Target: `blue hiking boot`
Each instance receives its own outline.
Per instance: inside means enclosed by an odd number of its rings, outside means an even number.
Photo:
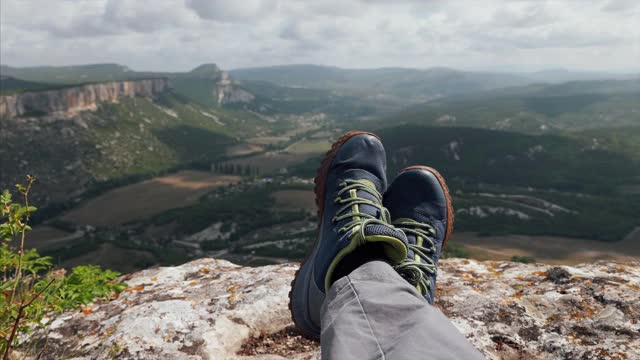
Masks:
[[[296,274],[292,286],[289,305],[294,323],[303,334],[315,338],[320,337],[320,310],[326,294],[338,273],[336,270],[348,264],[349,258],[369,248],[376,248],[386,261],[395,265],[407,258],[407,239],[403,232],[391,226],[389,214],[382,204],[382,194],[386,188],[386,156],[379,138],[372,134],[354,131],[346,134],[337,141],[328,152],[319,169],[315,181],[316,202],[318,207],[319,227],[315,246]],[[348,255],[348,259],[341,263]]]
[[[403,169],[390,186],[384,196],[384,204],[390,211],[392,218],[392,223],[406,234],[409,244],[408,258],[399,265],[395,266],[396,271],[410,283],[415,286],[431,305],[434,301],[438,260],[453,230],[454,214],[451,199],[448,188],[443,177],[434,169],[422,166],[415,166]]]

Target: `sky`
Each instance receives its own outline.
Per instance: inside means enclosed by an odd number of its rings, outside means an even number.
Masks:
[[[0,0],[0,63],[14,66],[65,65],[96,63],[119,63],[140,71],[185,71],[204,63],[217,63],[222,69],[289,64],[315,64],[354,68],[397,67],[425,68],[439,66],[463,69],[502,71],[529,71],[559,67],[577,70],[632,72],[640,71],[640,0],[502,0],[153,0]]]

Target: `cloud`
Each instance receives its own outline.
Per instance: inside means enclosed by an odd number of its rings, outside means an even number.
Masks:
[[[126,34],[131,32],[148,33],[169,28],[182,27],[188,27],[197,21],[197,17],[181,5],[177,7],[175,0],[154,0],[153,7],[140,1],[128,0],[102,0],[79,2],[68,0],[58,0],[58,5],[49,9],[48,2],[37,0],[20,0],[24,2],[19,5],[12,3],[13,7],[6,10],[11,12],[16,11],[24,21],[16,21],[13,25],[20,28],[24,31],[33,30],[46,32],[56,37],[67,38],[86,38]],[[47,16],[41,16],[45,12],[37,11],[35,16],[31,16],[26,12],[30,8],[34,10],[44,8],[48,9]],[[18,17],[6,18],[10,22]]]
[[[227,1],[211,0],[185,0],[186,6],[192,10],[200,17],[204,19],[226,22],[243,22],[253,20],[260,16],[264,16],[267,13],[275,10],[274,1],[258,0]]]
[[[480,45],[484,44],[493,46],[477,47],[477,49],[490,49],[495,50],[500,47],[510,49],[547,49],[558,48],[571,49],[600,46],[605,47],[619,44],[624,41],[612,34],[602,33],[584,34],[568,32],[566,29],[559,29],[535,33],[506,34],[504,33],[484,34],[480,34],[476,37],[483,40],[475,43]]]
[[[45,23],[40,26],[39,29],[49,33],[54,36],[63,38],[86,37],[96,37],[120,34],[125,34],[127,29],[112,26],[99,17],[94,17],[92,18],[86,18],[76,19],[71,22],[62,24],[60,23]]]
[[[547,11],[544,2],[537,4],[519,3],[507,4],[503,7],[501,7],[494,12],[492,18],[492,23],[498,26],[510,28],[528,28],[542,26],[550,24],[554,22],[554,17]]]
[[[605,11],[612,12],[635,12],[636,14],[640,13],[640,3],[636,0],[610,0],[601,8]]]
[[[351,67],[403,66],[424,68],[431,66],[478,68],[503,64],[529,66],[558,66],[597,69],[638,69],[640,54],[639,5],[635,0],[553,1],[501,0],[400,0],[396,1],[376,0],[158,0],[151,2],[136,0],[0,0],[0,61],[14,65],[29,65],[101,62],[117,62],[142,70],[186,70],[204,62],[215,62],[226,68],[294,63],[313,63]]]
[[[282,28],[279,33],[279,37],[282,39],[287,40],[300,41],[304,41],[304,36],[301,31],[299,23],[295,22],[290,22],[285,24]]]
[[[109,25],[129,29],[133,31],[146,33],[168,28],[183,27],[188,27],[197,21],[193,15],[182,6],[176,6],[176,0],[154,0],[151,7],[148,2],[125,0],[109,0],[106,5],[102,17],[103,21]]]

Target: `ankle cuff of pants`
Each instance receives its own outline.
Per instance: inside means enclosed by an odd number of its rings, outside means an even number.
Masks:
[[[394,281],[399,279],[405,281],[395,270],[389,263],[382,261],[378,260],[374,260],[366,263],[351,272],[348,276],[352,281],[369,280],[376,280],[385,279],[394,280]]]
[[[371,281],[388,282],[405,281],[393,268],[391,265],[386,262],[378,260],[374,260],[366,263],[355,269],[350,274],[335,281],[330,288],[327,296],[330,296],[340,292],[344,287],[349,285],[350,282]]]

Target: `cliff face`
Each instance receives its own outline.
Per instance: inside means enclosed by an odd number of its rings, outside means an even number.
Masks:
[[[227,72],[221,70],[219,79],[217,82],[214,95],[219,105],[239,103],[249,103],[255,100],[255,96],[252,94],[241,88],[232,80]]]
[[[120,98],[139,96],[151,97],[165,90],[168,86],[168,81],[164,79],[149,79],[145,80],[98,83],[47,91],[29,92],[12,95],[0,96],[0,118],[12,118],[24,116],[45,114],[55,116],[70,116],[86,110],[95,110],[98,104],[103,102],[112,103],[117,102]]]
[[[277,265],[258,268],[243,268],[222,260],[202,259],[178,267],[149,269],[124,277],[130,288],[112,302],[95,304],[80,311],[68,312],[52,320],[43,359],[70,357],[77,359],[320,359],[318,345],[301,337],[292,329],[287,305],[289,285],[298,264]],[[453,259],[443,260],[439,274],[438,306],[481,352],[490,359],[640,359],[640,263],[600,263],[558,268],[539,264],[524,264]],[[33,335],[44,342],[45,332]]]

